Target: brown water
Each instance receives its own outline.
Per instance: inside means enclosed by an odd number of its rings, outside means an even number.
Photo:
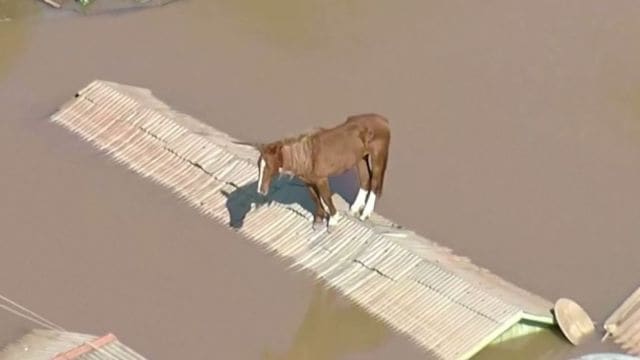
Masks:
[[[367,352],[384,344],[390,332],[384,324],[368,315],[364,310],[348,302],[344,301],[334,292],[327,289],[320,285],[316,285],[313,290],[312,297],[305,315],[293,338],[292,342],[285,351],[266,351],[264,360],[295,360],[299,359],[322,360],[338,359],[347,354]]]
[[[30,1],[0,0],[0,43],[1,47],[0,58],[0,81],[5,77],[7,69],[12,65],[13,59],[24,49],[33,17],[38,15],[40,9],[34,2]]]
[[[377,111],[392,120],[392,149],[384,196],[377,211],[449,247],[515,283],[552,300],[565,296],[577,300],[599,324],[638,284],[639,219],[640,143],[640,21],[640,10],[635,1],[602,2],[594,0],[517,2],[509,1],[407,1],[400,5],[379,0],[321,1],[226,1],[188,0],[144,11],[87,17],[47,10],[40,13],[24,10],[25,20],[0,21],[0,106],[4,118],[0,122],[1,199],[0,290],[71,330],[100,334],[110,331],[150,358],[195,358],[268,359],[352,359],[425,358],[422,351],[353,307],[331,303],[307,275],[289,272],[280,261],[191,209],[161,188],[117,165],[68,132],[47,123],[45,118],[82,86],[97,78],[148,87],[167,103],[237,137],[252,140],[272,139],[318,125],[337,123],[352,113]],[[478,357],[563,358],[570,351],[608,349],[595,342],[575,350],[555,337],[540,335],[487,351]],[[7,340],[24,331],[22,324],[0,319],[10,330],[0,333]],[[3,1],[0,17],[25,5],[26,0]]]

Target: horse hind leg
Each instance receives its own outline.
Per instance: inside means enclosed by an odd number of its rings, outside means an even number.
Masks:
[[[329,216],[328,225],[329,227],[337,225],[341,217],[334,205],[331,196],[331,191],[329,185],[328,179],[324,179],[318,183],[318,188],[321,202],[328,208]]]
[[[328,214],[325,210],[319,195],[319,191],[315,185],[308,184],[307,187],[316,208],[314,215],[314,219],[313,228],[316,229],[317,225],[322,223]]]
[[[367,160],[368,156],[365,156],[357,162],[357,170],[359,181],[359,189],[356,197],[354,201],[351,205],[349,209],[350,214],[355,216],[360,214],[365,206],[367,196],[370,190],[371,178],[371,172]]]
[[[369,218],[375,208],[376,197],[377,197],[375,193],[371,191],[360,216],[360,220],[364,221],[365,220]]]

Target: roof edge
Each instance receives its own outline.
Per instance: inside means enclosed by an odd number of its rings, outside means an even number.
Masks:
[[[476,346],[463,355],[462,359],[469,359],[485,348],[511,328],[515,326],[522,321],[528,321],[534,323],[531,325],[543,327],[552,326],[557,325],[552,315],[546,316],[541,316],[521,311],[517,313],[510,319],[501,326],[495,329],[491,334],[481,341],[476,344]]]
[[[549,314],[548,316],[544,316],[525,312],[523,312],[522,316],[522,320],[527,320],[536,323],[546,325],[556,325],[556,322],[553,316],[554,315]]]
[[[510,319],[502,324],[498,327],[489,335],[480,341],[476,343],[476,345],[470,349],[465,353],[462,354],[461,359],[469,359],[475,355],[487,346],[494,340],[510,328],[518,323],[523,317],[523,311],[519,311]]]

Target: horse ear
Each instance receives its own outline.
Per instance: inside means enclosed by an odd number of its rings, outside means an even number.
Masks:
[[[262,145],[262,151],[266,152],[266,153],[274,155],[278,154],[281,150],[282,148],[282,144],[278,142],[274,143],[272,143],[264,145]]]

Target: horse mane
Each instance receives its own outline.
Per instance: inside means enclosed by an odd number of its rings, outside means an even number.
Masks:
[[[283,170],[292,172],[300,175],[309,174],[313,168],[313,144],[314,136],[319,132],[323,130],[322,128],[316,128],[295,136],[285,138],[279,141],[282,145],[283,163]]]

